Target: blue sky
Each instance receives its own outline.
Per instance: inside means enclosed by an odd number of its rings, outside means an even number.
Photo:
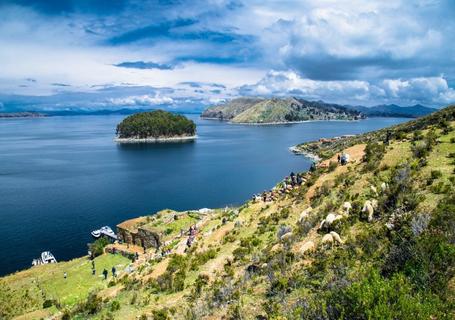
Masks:
[[[161,107],[177,110],[198,110],[212,104],[241,95],[264,96],[298,96],[304,98],[345,104],[366,105],[393,103],[404,105],[421,104],[438,107],[455,102],[455,2],[448,0],[387,1],[329,0],[287,1],[230,1],[216,0],[212,1],[58,0],[39,1],[23,0],[1,0],[0,8],[0,110],[103,109]]]

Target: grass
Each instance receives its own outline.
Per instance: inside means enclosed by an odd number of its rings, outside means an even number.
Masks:
[[[78,319],[136,319],[144,315],[151,316],[151,311],[166,308],[176,309],[176,313],[169,316],[173,319],[187,318],[187,311],[192,308],[197,311],[206,308],[211,309],[194,317],[201,318],[210,314],[212,319],[231,314],[237,306],[244,319],[255,319],[258,314],[266,314],[274,319],[291,318],[291,310],[300,312],[296,306],[307,298],[316,297],[315,293],[324,291],[338,278],[351,281],[364,278],[372,266],[381,265],[391,243],[385,236],[386,212],[370,223],[361,217],[360,208],[354,206],[350,217],[334,227],[346,244],[329,249],[321,246],[320,242],[324,232],[316,230],[321,220],[329,212],[338,212],[344,200],[357,204],[373,196],[370,185],[378,187],[381,182],[389,179],[394,167],[403,162],[412,163],[411,142],[400,139],[391,141],[381,162],[382,169],[367,171],[359,156],[356,163],[337,167],[333,172],[323,171],[310,192],[325,181],[330,182],[330,188],[314,203],[311,223],[315,222],[312,229],[304,233],[298,231],[297,220],[300,214],[310,203],[308,193],[295,192],[268,204],[250,202],[239,209],[239,215],[217,210],[199,221],[197,213],[163,211],[149,220],[144,226],[162,232],[173,247],[177,240],[171,238],[198,221],[202,226],[195,243],[195,251],[190,251],[189,262],[198,262],[196,269],[186,269],[185,288],[179,292],[157,291],[150,285],[166,267],[171,258],[165,257],[161,262],[143,265],[144,271],[137,271],[113,287],[107,288],[107,283],[100,277],[92,277],[90,262],[85,259],[78,259],[65,263],[34,268],[3,279],[0,288],[0,302],[12,301],[13,307],[17,306],[17,314],[27,312],[35,317],[43,317],[56,312],[55,306],[42,311],[42,304],[45,299],[57,299],[63,304],[70,306],[84,300],[91,290],[100,290],[99,295],[104,300],[102,310],[94,315],[81,314]],[[439,138],[441,142],[435,146],[428,156],[428,165],[417,170],[414,181],[416,192],[424,193],[426,197],[422,205],[431,208],[426,211],[419,207],[416,211],[432,212],[442,195],[432,193],[432,186],[425,184],[432,170],[440,170],[443,176],[436,176],[434,183],[447,182],[454,169],[453,160],[446,156],[455,151],[455,144],[449,141],[455,137],[455,131]],[[316,244],[316,250],[303,256],[296,255],[288,262],[284,262],[282,252],[275,253],[269,250],[278,244],[285,249],[276,235],[281,224],[291,227],[294,234],[292,244],[302,244],[310,240]],[[98,273],[104,268],[110,270],[113,264],[126,266],[127,260],[117,256],[105,255],[96,260]],[[200,274],[209,275],[210,281],[203,288],[200,296],[195,298],[193,308],[187,302]],[[289,284],[289,291],[270,291],[275,279],[284,278]],[[245,278],[247,267],[256,264],[263,270]],[[211,249],[217,253],[205,261],[198,254]],[[242,246],[250,250],[248,254],[234,256],[233,251]],[[267,228],[259,227],[259,221],[267,217]],[[120,310],[110,310],[114,300],[120,304]],[[7,293],[2,295],[6,287],[13,292],[10,301]],[[215,300],[215,290],[222,290],[222,297]],[[231,262],[226,273],[224,266],[228,258]],[[251,245],[256,238],[260,240],[259,244]],[[68,279],[62,279],[65,270],[68,274]],[[234,227],[237,221],[241,221],[241,226]],[[270,269],[262,269],[264,262]],[[228,221],[221,223],[224,216]],[[288,214],[281,214],[287,208]],[[174,221],[174,215],[180,217]]]
[[[7,307],[7,303],[4,299],[10,299],[8,303],[12,307],[14,314],[18,314],[30,312],[34,310],[41,309],[45,300],[57,300],[61,305],[71,307],[85,299],[90,291],[107,287],[107,281],[104,281],[101,272],[105,268],[110,272],[114,265],[120,273],[130,261],[121,255],[104,254],[95,259],[95,263],[97,274],[93,277],[91,269],[91,262],[85,257],[72,260],[71,261],[39,266],[7,276],[1,281],[0,298],[2,300],[0,304],[0,312]],[[21,301],[23,297],[28,297],[28,304]],[[64,279],[64,272],[67,272],[67,279]],[[19,297],[17,301],[10,298]]]

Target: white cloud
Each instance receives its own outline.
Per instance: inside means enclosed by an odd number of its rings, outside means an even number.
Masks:
[[[175,88],[174,92],[158,97],[142,93],[109,96],[104,101],[131,106],[155,102],[166,97],[176,102],[189,100],[211,103],[223,100],[239,93],[263,95],[303,95],[308,98],[349,103],[371,104],[389,102],[402,104],[417,103],[440,105],[455,101],[454,90],[448,86],[446,78],[455,78],[455,55],[453,2],[447,0],[395,1],[332,0],[280,1],[250,0],[233,4],[215,0],[203,4],[180,2],[175,5],[164,5],[166,11],[154,10],[155,2],[145,3],[147,11],[137,3],[118,15],[99,16],[79,13],[49,15],[16,5],[0,6],[0,94],[47,95],[65,92],[96,92],[101,85],[110,86],[128,85],[161,88]],[[106,39],[162,22],[168,19],[190,19],[198,22],[180,30],[180,38],[170,38],[118,45],[109,45]],[[242,65],[217,63],[182,62],[173,70],[145,70],[118,68],[112,65],[126,61],[151,61],[162,63],[177,61],[179,57],[190,56],[196,57],[242,55],[242,51],[254,52],[258,52]],[[215,33],[251,36],[250,43],[240,45],[238,52],[223,51],[235,47],[236,41],[212,41],[203,37],[186,41],[184,30],[209,30]],[[219,90],[207,87],[189,88],[178,84],[191,81],[222,83],[227,88]],[[53,86],[52,83],[68,83],[68,87]],[[36,78],[36,83],[25,82],[25,78]]]
[[[169,105],[174,103],[174,99],[164,96],[156,95],[150,96],[152,95],[142,95],[140,96],[131,96],[120,98],[108,99],[108,104],[118,106],[144,106],[165,105]]]
[[[406,79],[388,79],[375,83],[371,83],[367,81],[351,80],[347,81],[321,81],[302,78],[295,71],[270,71],[265,77],[255,84],[242,86],[238,89],[241,94],[250,95],[281,96],[298,96],[312,100],[322,100],[346,104],[355,104],[370,105],[386,103],[396,103],[409,104],[422,103],[434,106],[439,106],[455,102],[455,90],[449,87],[445,78],[441,76],[437,77],[418,78]]]

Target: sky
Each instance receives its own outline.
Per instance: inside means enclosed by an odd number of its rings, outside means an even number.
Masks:
[[[368,106],[393,103],[405,106],[417,104],[439,107],[455,102],[455,0],[397,0],[393,1],[325,0],[292,1],[286,0],[208,0],[172,1],[102,0],[0,0],[0,111],[145,108],[165,108],[178,111],[197,110],[240,96],[292,96],[335,103]]]

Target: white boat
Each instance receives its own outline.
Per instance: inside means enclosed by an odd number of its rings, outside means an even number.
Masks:
[[[104,226],[100,228],[100,229],[92,231],[91,234],[93,237],[98,238],[103,235],[115,239],[117,239],[117,237],[114,231],[108,226]]]
[[[99,230],[95,230],[91,232],[91,235],[96,238],[99,238],[101,234],[101,231]]]
[[[43,264],[56,263],[57,263],[57,261],[54,256],[50,251],[46,251],[41,253],[41,260]]]
[[[39,259],[33,259],[32,263],[32,267],[33,266],[41,265],[42,263],[41,259],[37,258]]]
[[[49,251],[44,251],[46,252],[42,252],[40,258],[34,259],[33,258],[32,265],[32,266],[43,265],[41,264],[57,263],[57,261],[53,254]]]

